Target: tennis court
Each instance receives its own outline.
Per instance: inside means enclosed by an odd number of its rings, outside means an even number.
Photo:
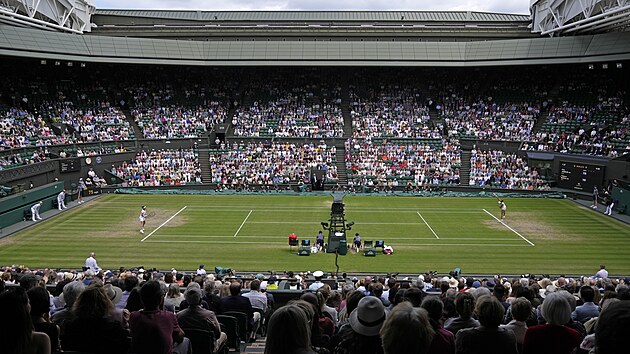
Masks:
[[[287,237],[291,232],[311,241],[329,218],[332,197],[264,195],[231,195],[201,196],[179,195],[106,195],[0,241],[0,263],[78,268],[90,251],[96,252],[101,266],[105,268],[142,266],[161,268],[194,269],[202,262],[208,267],[218,265],[244,271],[277,270],[334,270],[334,256],[322,253],[300,258],[288,248]],[[433,269],[443,273],[460,266],[465,272],[513,274],[528,273],[593,273],[601,262],[613,273],[629,274],[630,266],[623,255],[629,251],[630,226],[567,200],[553,199],[507,199],[507,218],[501,221],[495,198],[448,198],[348,196],[344,200],[347,221],[355,223],[348,235],[349,242],[356,232],[365,240],[382,240],[394,248],[394,256],[365,257],[352,252],[339,259],[340,270],[351,272],[395,272],[418,273]],[[138,215],[143,204],[153,216],[148,218],[145,235],[139,232]]]

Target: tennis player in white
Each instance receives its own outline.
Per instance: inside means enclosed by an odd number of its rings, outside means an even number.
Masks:
[[[142,206],[142,207],[139,218],[141,225],[140,233],[142,233],[143,234],[145,230],[144,229],[145,224],[147,215],[146,206]]]
[[[506,215],[506,205],[505,203],[501,198],[498,203],[499,203],[499,207],[501,212],[501,219],[504,219]]]

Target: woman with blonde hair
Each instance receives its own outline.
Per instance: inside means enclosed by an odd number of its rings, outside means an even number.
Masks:
[[[164,309],[173,312],[177,312],[179,309],[181,303],[184,299],[184,297],[180,290],[180,287],[175,283],[171,283],[168,288],[167,294],[165,295],[164,304]]]
[[[327,305],[328,300],[332,297],[332,292],[331,287],[326,283],[315,292],[318,294],[318,299],[319,299],[322,312],[328,314],[335,324],[338,320],[338,313],[336,309],[331,307]],[[320,299],[319,294],[322,294]]]

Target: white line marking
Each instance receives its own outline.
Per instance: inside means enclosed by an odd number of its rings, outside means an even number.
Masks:
[[[176,213],[164,222],[154,230],[141,240],[141,242],[143,242],[156,232],[162,227],[179,214],[188,207],[186,206],[185,206],[182,208]]]
[[[417,213],[426,225],[434,235],[436,239],[441,239],[438,236],[431,227],[426,221],[420,213],[421,212],[417,212]]]
[[[506,227],[517,235],[532,246],[535,246],[535,244],[530,241],[512,228],[499,219],[491,213],[486,210],[487,209],[482,209],[483,211],[492,217]]]
[[[150,240],[146,243],[188,243],[207,244],[211,243],[224,244],[252,244],[275,245],[286,245],[286,242],[269,242],[247,241],[223,241],[219,242],[215,241],[205,241],[183,240]],[[463,243],[437,243],[433,244],[398,244],[398,246],[411,247],[411,248],[418,247],[432,247],[439,246],[437,247],[450,246],[463,246],[468,247],[472,246],[489,247],[531,247],[525,244],[485,244]],[[433,237],[432,240],[436,240]]]
[[[240,231],[246,222],[253,211],[253,210],[254,209],[250,210],[248,214],[236,232],[233,236],[234,237],[238,236],[237,235]]]
[[[226,239],[233,238],[233,236],[212,235],[202,235],[180,234],[160,234],[161,238],[169,237],[178,238],[200,238],[219,239],[224,238]],[[468,237],[464,238],[452,237],[443,237],[439,240],[446,240],[491,241],[513,241],[515,238],[498,238]],[[287,236],[269,235],[238,235],[239,239],[280,239],[284,240]],[[390,240],[436,240],[436,237],[423,237],[425,238],[409,237],[383,236]]]
[[[269,209],[255,209],[258,211],[265,211],[269,212],[278,211],[295,211],[299,212],[330,211],[330,207],[293,206],[295,207],[289,207]],[[411,212],[419,210],[418,208],[352,208],[351,213],[367,213],[390,212],[400,212],[407,211]],[[211,209],[220,209],[228,211],[247,211],[246,206],[230,205],[189,205],[190,209],[200,210]],[[464,213],[465,214],[477,214],[481,211],[475,211],[465,208],[422,208],[421,211],[426,212]],[[102,204],[129,205],[137,205],[137,202],[100,201],[93,206],[105,209],[115,209],[120,210],[120,206],[106,206]],[[268,206],[268,204],[264,204],[263,206]]]
[[[250,224],[301,224],[305,225],[316,224],[320,226],[321,222],[297,221],[284,222],[282,221],[261,221],[257,222],[253,221],[255,222],[250,222]],[[355,224],[368,225],[422,225],[422,223],[403,223],[371,222],[364,222],[356,221]]]

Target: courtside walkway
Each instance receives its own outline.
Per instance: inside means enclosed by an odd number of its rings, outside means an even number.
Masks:
[[[42,220],[35,222],[31,220],[22,221],[4,228],[0,229],[0,239],[27,228],[38,224],[43,221],[51,218],[56,216],[69,210],[80,206],[76,200],[66,203],[67,209],[61,210],[54,208],[50,210],[40,213]],[[103,193],[99,195],[91,196],[82,198],[85,203],[82,204],[88,203],[104,195]]]
[[[584,200],[578,199],[572,201],[590,210],[594,213],[598,213],[603,215],[604,211],[606,210],[606,206],[601,204],[598,205],[597,209],[589,208],[592,204],[592,200]],[[621,214],[617,211],[613,211],[611,216],[606,216],[616,219],[630,225],[630,215]]]

